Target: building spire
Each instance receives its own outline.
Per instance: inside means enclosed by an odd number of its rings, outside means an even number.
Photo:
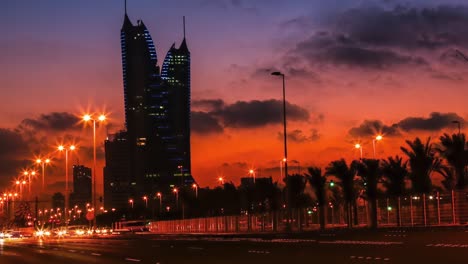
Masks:
[[[183,34],[184,40],[186,35],[185,22],[185,16],[183,16]]]
[[[127,15],[127,0],[124,0],[124,5],[125,15]]]

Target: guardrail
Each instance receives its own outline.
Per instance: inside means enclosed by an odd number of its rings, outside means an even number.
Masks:
[[[378,226],[428,226],[459,225],[468,224],[468,197],[466,192],[451,192],[449,193],[440,193],[405,196],[377,200],[377,216]],[[227,216],[151,222],[151,232],[156,233],[236,233],[259,232],[275,232],[285,230],[288,222],[286,210],[277,211],[258,214]],[[320,208],[316,207],[301,208],[292,210],[292,217],[289,222],[292,231],[310,230],[319,229],[319,214],[324,212],[326,228],[347,227],[347,212],[351,212],[350,217],[353,226],[368,226],[370,217],[369,206],[367,200],[357,198],[355,208],[346,211],[344,204],[328,204],[325,211],[320,213]]]

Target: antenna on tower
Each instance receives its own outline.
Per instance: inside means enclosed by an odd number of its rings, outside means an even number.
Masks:
[[[183,16],[183,36],[185,40],[186,31],[185,26],[185,16]]]
[[[127,0],[124,0],[124,4],[125,16],[127,13]]]

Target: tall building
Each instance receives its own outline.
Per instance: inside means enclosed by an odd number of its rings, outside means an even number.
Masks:
[[[182,43],[177,50],[174,44],[168,52],[163,64],[163,70],[160,71],[155,45],[145,24],[140,20],[133,24],[125,11],[124,21],[121,31],[121,40],[125,117],[126,133],[118,135],[119,140],[106,141],[105,204],[112,196],[109,192],[116,190],[107,185],[124,176],[113,175],[123,173],[111,168],[122,158],[125,147],[128,160],[128,174],[126,178],[130,184],[128,197],[133,196],[150,194],[159,191],[169,190],[170,187],[190,184],[194,182],[191,174],[190,149],[190,54],[184,37]],[[116,151],[117,153],[107,155],[109,151]]]
[[[188,49],[185,36],[185,16],[184,18],[184,38],[179,48],[175,48],[175,42],[168,51],[162,66],[161,76],[168,88],[169,109],[168,114],[169,114],[168,123],[170,129],[164,138],[164,144],[170,160],[172,169],[177,167],[181,172],[174,175],[181,177],[180,181],[184,184],[190,184],[194,181],[190,174],[191,169],[190,130],[190,98],[191,94],[190,65],[190,52]]]
[[[129,146],[127,138],[127,134],[124,130],[113,135],[109,135],[105,142],[105,151],[106,165],[104,169],[104,207],[108,209],[115,208],[124,208],[128,206],[128,202],[129,196],[132,196],[136,193],[134,188],[136,184],[135,180],[130,172],[130,159]]]
[[[74,206],[77,205],[81,208],[85,208],[86,203],[91,203],[92,175],[91,168],[86,167],[82,165],[73,165],[73,192],[70,198],[70,206]]]

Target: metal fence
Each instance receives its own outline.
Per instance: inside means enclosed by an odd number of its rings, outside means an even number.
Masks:
[[[377,220],[379,226],[428,226],[459,225],[468,223],[468,197],[466,192],[452,192],[448,193],[440,193],[405,196],[395,198],[377,199]],[[164,221],[155,221],[151,223],[151,231],[155,233],[236,233],[259,232],[275,232],[285,230],[288,222],[287,211],[285,210],[260,214],[240,215]],[[318,207],[307,207],[309,208],[293,209],[289,227],[294,231],[319,229],[319,217],[320,211]],[[329,203],[324,211],[325,216],[326,228],[346,227],[348,223],[346,221],[348,212],[343,204],[335,204]],[[356,199],[356,209],[349,209],[352,226],[364,227],[369,225],[370,214],[368,203],[365,199]]]

